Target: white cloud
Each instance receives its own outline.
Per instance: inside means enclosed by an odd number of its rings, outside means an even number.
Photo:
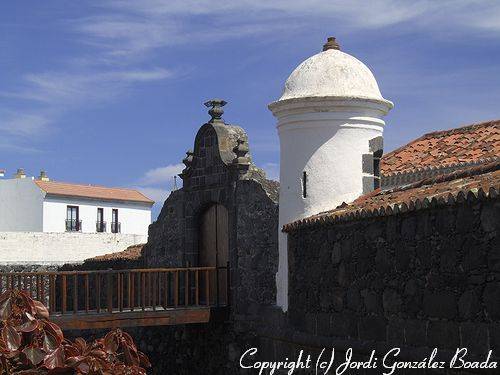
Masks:
[[[140,186],[134,188],[138,190],[154,201],[155,201],[155,206],[162,208],[164,202],[169,195],[171,191],[172,190],[158,188],[148,187],[144,187]]]
[[[153,213],[156,215],[160,210],[164,202],[174,188],[174,176],[177,176],[181,172],[184,167],[184,164],[171,164],[166,166],[154,168],[147,171],[138,180],[132,187],[142,192],[147,196],[155,201],[153,208]],[[178,176],[177,178],[177,188],[182,188],[182,181]]]
[[[166,185],[171,186],[173,183],[173,178],[179,174],[183,170],[185,166],[182,164],[172,164],[164,167],[160,167],[148,170],[140,180],[140,185],[146,186],[155,185]],[[178,177],[177,180],[181,180]]]
[[[122,90],[127,88],[134,84],[159,80],[163,80],[174,76],[171,71],[161,68],[155,68],[148,70],[122,70],[77,72],[47,72],[34,74],[34,73],[27,74],[23,77],[23,81],[19,90],[14,92],[1,92],[0,96],[37,101],[57,106],[66,106],[71,103],[80,105],[83,100],[87,104],[89,100],[96,101],[101,101],[110,99],[123,94]]]
[[[0,150],[2,150],[14,152],[22,154],[34,154],[41,153],[42,151],[36,148],[28,146],[16,144],[14,144],[11,142],[6,143],[4,142],[0,142]]]
[[[9,111],[0,111],[0,133],[16,136],[28,137],[37,135],[46,130],[46,127],[50,120],[46,115],[40,114],[32,114]]]
[[[405,22],[431,30],[436,27],[450,26],[455,28],[480,29],[499,31],[500,3],[495,0],[370,0],[311,0],[307,1],[299,0],[220,0],[216,2],[209,0],[143,0],[139,1],[117,0],[109,0],[99,4],[106,11],[98,17],[86,19],[79,29],[92,36],[109,41],[113,40],[128,41],[133,48],[140,46],[145,48],[172,44],[198,33],[200,28],[190,24],[189,28],[181,26],[183,17],[194,16],[203,17],[204,31],[210,33],[216,29],[238,24],[241,28],[258,25],[271,29],[279,22],[284,23],[288,31],[307,26],[303,23],[286,21],[315,18],[318,22],[322,20],[337,21],[344,28],[368,29],[385,27]],[[225,37],[232,37],[228,32]],[[210,22],[216,18],[215,24]]]
[[[34,136],[49,131],[50,125],[71,109],[78,108],[82,106],[99,105],[115,100],[126,93],[132,86],[140,83],[170,79],[174,75],[170,70],[159,68],[154,68],[149,70],[141,69],[95,71],[57,72],[31,73],[25,75],[17,90],[13,92],[0,91],[0,97],[36,102],[38,110],[27,113],[5,109],[0,112],[0,133],[16,136]]]

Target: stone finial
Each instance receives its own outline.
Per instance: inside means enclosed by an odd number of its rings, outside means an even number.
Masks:
[[[192,165],[194,152],[193,151],[189,149],[186,153],[186,157],[182,160],[183,164],[186,166],[179,175],[183,180],[186,175],[187,175],[189,170],[191,166]]]
[[[42,170],[41,172],[40,170],[40,174],[38,179],[41,181],[50,181],[50,179],[47,174],[46,171]]]
[[[19,179],[24,178],[26,178],[26,176],[25,172],[23,168],[18,168],[16,174],[15,173],[14,177]]]
[[[182,160],[183,164],[188,168],[191,166],[193,159],[194,152],[193,151],[189,149],[186,153],[186,157]]]
[[[327,41],[323,46],[323,51],[326,51],[332,49],[340,50],[340,46],[337,42],[335,37],[329,37],[328,36]]]
[[[211,115],[211,119],[210,122],[220,121],[224,121],[222,119],[223,112],[225,111],[221,108],[227,104],[227,102],[221,99],[212,99],[208,101],[203,104],[211,109],[207,112]]]
[[[233,165],[234,165],[239,169],[241,173],[243,173],[249,168],[250,164],[250,159],[247,155],[249,151],[249,148],[247,143],[242,139],[237,139],[237,144],[233,149],[234,153],[236,154],[236,158],[233,159]]]

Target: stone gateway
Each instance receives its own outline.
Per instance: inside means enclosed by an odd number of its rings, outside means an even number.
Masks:
[[[264,172],[252,163],[247,134],[238,126],[226,124],[222,118],[224,101],[213,100],[206,103],[210,108],[211,120],[200,128],[196,136],[193,151],[188,150],[183,161],[186,167],[180,175],[184,187],[172,193],[165,203],[157,221],[150,226],[149,240],[143,251],[148,267],[213,266],[230,267],[230,297],[237,310],[250,310],[262,304],[275,304],[275,275],[277,271],[278,197],[278,183],[267,179]]]

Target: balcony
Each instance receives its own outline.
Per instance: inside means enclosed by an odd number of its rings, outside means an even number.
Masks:
[[[121,233],[121,223],[119,222],[112,222],[111,225],[111,232],[114,233]]]
[[[107,230],[107,226],[105,221],[97,221],[96,224],[96,232],[106,232]]]
[[[80,220],[68,220],[68,219],[65,221],[66,225],[66,231],[69,232],[81,232],[82,225],[82,221]]]

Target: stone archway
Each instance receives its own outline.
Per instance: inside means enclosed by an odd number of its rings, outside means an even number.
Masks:
[[[227,267],[229,260],[229,234],[228,211],[222,204],[213,204],[201,213],[199,232],[199,242],[198,246],[199,254],[199,265],[203,267],[217,267],[217,272],[212,275],[212,285],[217,285],[217,289],[211,291],[210,296],[211,300],[223,304],[227,303]]]

